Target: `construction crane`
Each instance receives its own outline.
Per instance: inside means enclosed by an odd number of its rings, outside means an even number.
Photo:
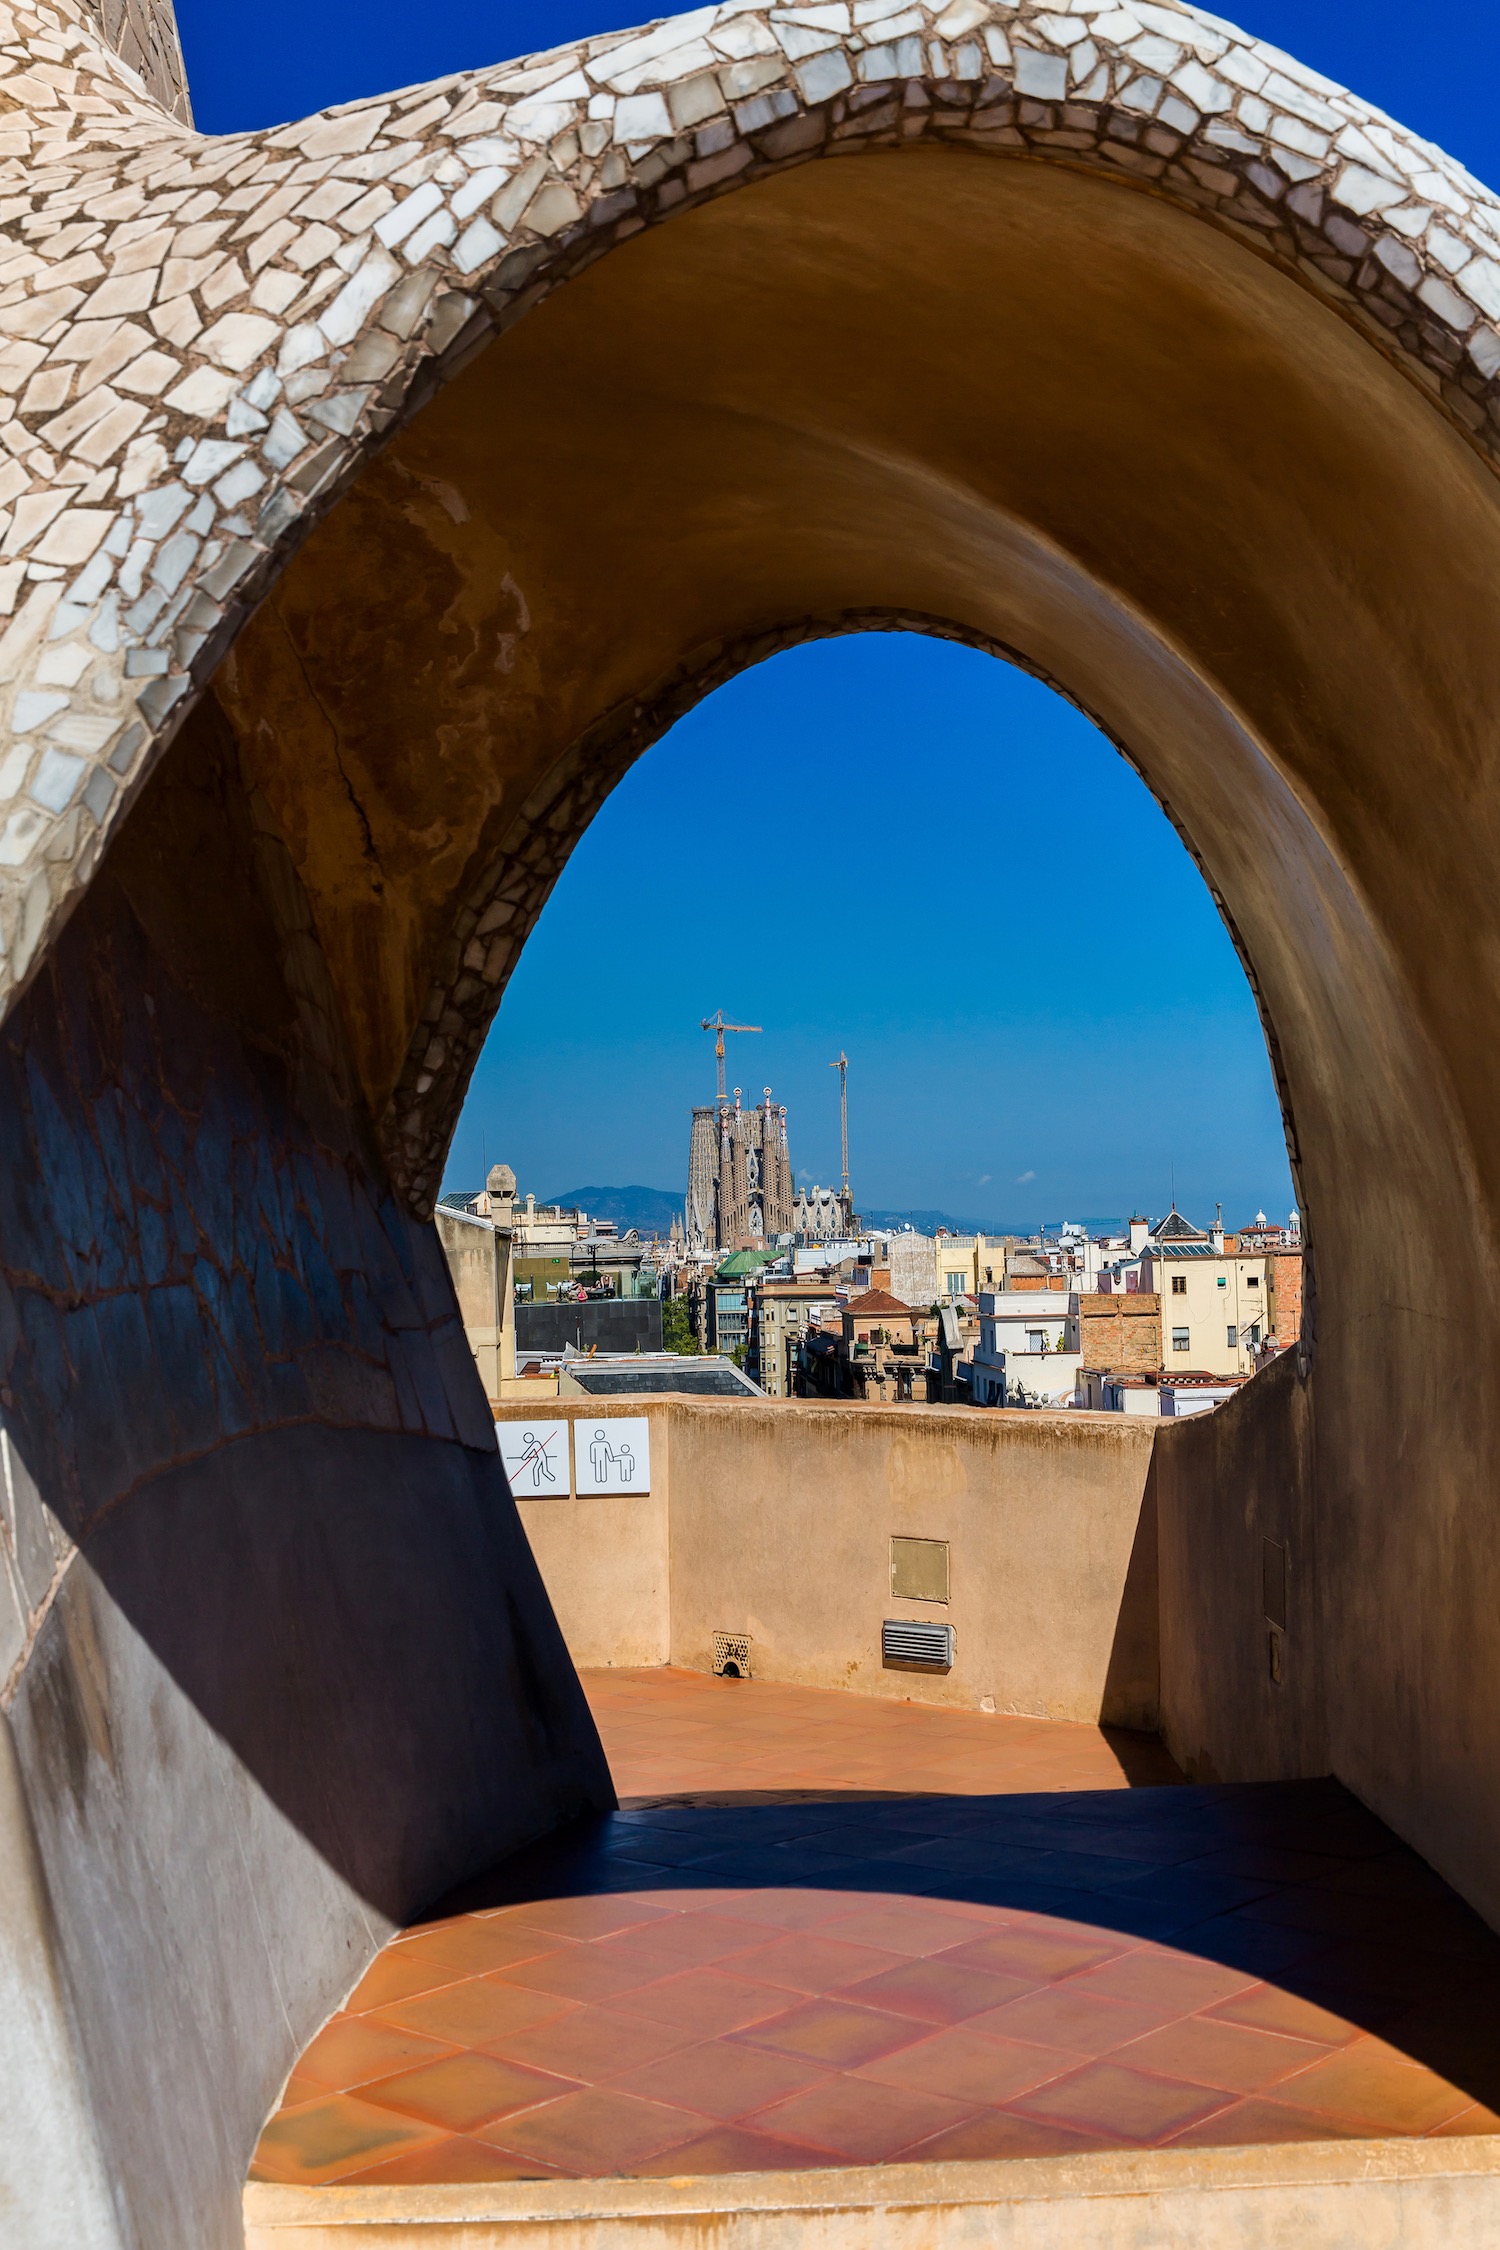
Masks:
[[[840,1076],[842,1190],[845,1197],[849,1195],[849,1163],[847,1109],[847,1055],[841,1050],[840,1056],[828,1066],[838,1069]]]
[[[713,1019],[702,1019],[700,1028],[705,1031],[714,1031],[716,1035],[715,1053],[717,1068],[717,1100],[721,1106],[727,1101],[726,1088],[724,1036],[726,1032],[739,1033],[760,1033],[763,1027],[725,1022],[721,1008]]]

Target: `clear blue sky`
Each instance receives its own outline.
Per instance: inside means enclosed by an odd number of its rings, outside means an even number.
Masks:
[[[741,677],[690,715],[627,776],[577,850],[522,960],[480,1063],[452,1151],[447,1184],[478,1184],[483,1158],[504,1155],[540,1195],[588,1184],[683,1185],[689,1104],[712,1096],[712,1044],[695,1027],[714,1008],[767,1029],[732,1046],[729,1081],[789,1102],[795,1168],[827,1182],[838,1170],[836,1079],[826,1062],[843,1045],[850,1055],[852,1172],[858,1197],[874,1207],[934,1206],[1001,1224],[1164,1208],[1170,1194],[1200,1218],[1222,1197],[1231,1221],[1291,1199],[1281,1130],[1255,1007],[1202,882],[1147,792],[1099,735],[1055,697],[989,658],[908,636],[877,636],[801,649]],[[267,125],[331,104],[643,20],[638,0],[177,0],[196,118],[211,133]],[[1500,5],[1496,1],[1244,0],[1237,18],[1450,150],[1483,180],[1500,183]],[[1153,917],[1114,940],[1107,975],[1080,916],[1048,893],[1124,897],[1144,859],[1152,862]],[[780,781],[791,837],[828,825],[850,839],[820,856],[779,843],[763,808]],[[850,897],[881,904],[880,936],[854,973],[840,928]],[[962,765],[971,778],[967,799],[946,812],[929,776]]]

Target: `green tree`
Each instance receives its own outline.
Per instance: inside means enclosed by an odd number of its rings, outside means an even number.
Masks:
[[[663,1301],[662,1314],[663,1344],[665,1349],[686,1355],[698,1355],[701,1348],[692,1330],[687,1302],[684,1297],[674,1296]]]

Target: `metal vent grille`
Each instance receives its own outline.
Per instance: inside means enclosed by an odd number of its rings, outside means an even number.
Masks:
[[[749,1636],[716,1632],[713,1637],[713,1671],[715,1675],[749,1679],[751,1675],[751,1641]]]
[[[955,1631],[951,1624],[908,1621],[886,1620],[882,1626],[882,1656],[886,1663],[919,1665],[943,1669],[952,1669]]]

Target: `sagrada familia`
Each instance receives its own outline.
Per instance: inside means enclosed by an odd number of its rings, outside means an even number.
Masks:
[[[732,1101],[692,1109],[686,1237],[691,1246],[727,1250],[753,1246],[794,1230],[794,1195],[785,1106],[774,1103],[768,1087],[758,1108],[743,1108],[738,1087]]]

